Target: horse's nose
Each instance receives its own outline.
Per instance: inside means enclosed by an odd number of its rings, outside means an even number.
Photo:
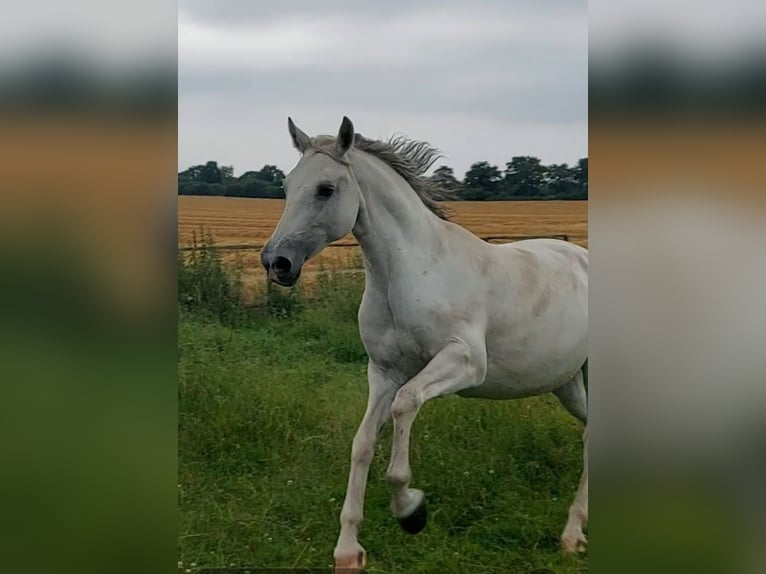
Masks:
[[[283,276],[289,274],[292,268],[292,264],[291,260],[286,257],[280,256],[276,256],[271,263],[272,269],[279,275]]]
[[[277,275],[284,276],[290,273],[293,267],[292,262],[288,257],[277,255],[265,248],[261,253],[261,263],[267,272],[273,270]]]
[[[302,261],[295,264],[292,258],[284,255],[279,255],[265,247],[260,256],[262,264],[266,271],[269,280],[283,286],[289,287],[295,284],[300,274]],[[288,252],[287,255],[294,255]]]

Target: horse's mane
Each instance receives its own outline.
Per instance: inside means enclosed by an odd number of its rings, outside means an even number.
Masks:
[[[453,212],[442,201],[454,199],[453,194],[436,180],[425,175],[429,168],[439,159],[443,157],[439,150],[424,142],[409,139],[401,135],[392,137],[387,141],[369,139],[357,133],[354,140],[354,148],[374,156],[389,166],[406,181],[429,210],[442,219],[448,219]],[[335,138],[330,136],[317,136],[312,142],[318,150],[333,156]]]

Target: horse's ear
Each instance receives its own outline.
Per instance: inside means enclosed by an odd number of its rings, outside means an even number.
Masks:
[[[336,141],[338,155],[343,156],[352,147],[354,140],[354,125],[348,117],[344,116],[340,127]]]
[[[311,142],[310,137],[296,126],[290,117],[288,117],[288,128],[294,147],[303,154],[310,146]]]

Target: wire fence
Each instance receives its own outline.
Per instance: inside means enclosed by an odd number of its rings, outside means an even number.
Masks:
[[[539,239],[543,238],[569,241],[569,236],[566,234],[552,234],[550,235],[491,235],[479,236],[483,240],[492,243],[498,242],[505,243],[529,239]],[[261,250],[265,244],[231,244],[229,245],[206,245],[186,246],[178,247],[179,251],[202,251],[206,250],[225,251],[234,251]],[[342,247],[346,248],[359,246],[358,242],[344,241],[340,241],[330,244],[326,247],[333,248]]]

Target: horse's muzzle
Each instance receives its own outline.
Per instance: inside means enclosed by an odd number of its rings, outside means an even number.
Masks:
[[[282,286],[289,287],[294,286],[301,274],[301,265],[295,265],[290,258],[282,255],[278,255],[265,248],[261,253],[261,262],[265,269],[269,280]]]

